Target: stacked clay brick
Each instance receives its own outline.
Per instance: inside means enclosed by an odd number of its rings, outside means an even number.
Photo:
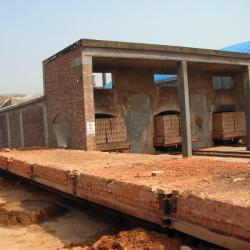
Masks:
[[[246,135],[246,121],[245,112],[223,112],[221,113],[215,113],[213,116],[213,139],[216,140],[224,140],[236,138],[243,137]]]
[[[98,118],[100,119],[96,119],[96,137],[97,149],[100,150],[104,151],[111,150],[128,149],[129,147],[127,136],[127,132],[124,120],[123,118]]]
[[[166,115],[156,116],[154,119],[154,146],[169,146],[181,144],[182,140],[181,137],[181,133],[180,120],[179,115],[175,114],[177,115]],[[192,137],[193,141],[195,139],[194,128],[195,124],[193,120],[192,123]]]

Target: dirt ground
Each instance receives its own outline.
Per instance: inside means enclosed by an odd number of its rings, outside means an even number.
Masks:
[[[173,238],[169,238],[165,235],[154,232],[147,232],[141,228],[137,228],[129,231],[123,231],[116,235],[112,236],[104,236],[96,242],[91,246],[80,246],[71,249],[78,250],[106,250],[110,249],[123,250],[128,250],[132,249],[137,250],[179,250],[181,246],[180,242]]]
[[[22,250],[63,249],[69,242],[76,245],[81,244],[89,244],[94,242],[103,235],[115,233],[116,229],[112,223],[92,214],[71,205],[62,198],[56,195],[27,184],[18,182],[8,181],[0,175],[0,250]]]
[[[120,229],[112,219],[89,210],[82,206],[78,207],[77,203],[72,203],[57,195],[15,179],[8,179],[0,173],[0,250],[40,250],[47,249],[51,250],[74,249],[94,250],[123,249],[146,249],[150,250],[167,249],[175,250],[180,249],[180,241],[173,238],[169,238],[166,234],[161,234],[154,232],[149,232],[139,228],[127,231],[123,231],[119,232]]]
[[[101,177],[149,186],[153,189],[162,189],[169,193],[176,189],[180,192],[189,192],[204,197],[245,207],[250,207],[250,163],[246,162],[240,162],[235,159],[231,161],[228,159],[213,159],[201,157],[183,158],[179,156],[161,155],[129,154],[94,152],[88,152],[76,150],[64,150],[57,149],[53,150],[39,150],[0,152],[0,155],[4,155],[8,157],[13,157],[27,162],[54,166],[61,169],[94,175]]]

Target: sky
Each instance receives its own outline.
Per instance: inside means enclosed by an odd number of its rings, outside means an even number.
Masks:
[[[42,61],[62,49],[82,38],[149,43],[204,48],[219,49],[237,43],[250,40],[250,0],[212,0],[208,1],[200,0],[100,0],[0,0],[0,94],[26,94],[30,95],[43,93]]]

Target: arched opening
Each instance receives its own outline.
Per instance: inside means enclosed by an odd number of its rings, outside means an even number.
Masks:
[[[179,111],[175,110],[166,110],[168,111],[163,111],[155,115],[156,116],[171,115],[178,115],[181,113]]]
[[[56,137],[58,147],[67,147],[69,142],[70,134],[70,120],[67,116],[67,115],[61,112],[55,116],[55,117],[53,121],[53,127]]]
[[[110,114],[98,113],[96,114],[95,115],[95,119],[110,118],[115,118],[115,116]]]
[[[236,107],[233,105],[221,105],[215,109],[214,113],[231,112],[235,112],[236,111]]]

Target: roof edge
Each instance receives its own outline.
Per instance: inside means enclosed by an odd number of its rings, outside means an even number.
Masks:
[[[44,95],[24,102],[22,103],[11,105],[6,107],[0,108],[0,113],[5,112],[19,108],[20,108],[24,106],[32,104],[38,102],[45,100],[45,96]]]
[[[77,48],[82,47],[102,48],[121,49],[137,50],[148,51],[152,51],[173,52],[178,53],[195,54],[211,56],[217,56],[237,58],[243,58],[250,59],[250,54],[245,53],[233,52],[224,51],[211,49],[188,47],[181,46],[165,45],[145,43],[126,42],[102,40],[88,39],[83,38],[72,44],[43,61],[43,65]]]

